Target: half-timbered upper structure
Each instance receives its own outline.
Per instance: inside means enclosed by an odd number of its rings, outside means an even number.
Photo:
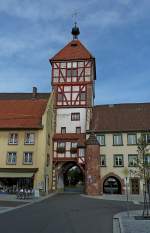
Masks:
[[[95,59],[82,43],[78,39],[79,29],[75,26],[72,30],[73,40],[70,42],[51,59],[50,60],[52,67],[52,87],[55,93],[55,101],[56,123],[54,139],[54,151],[53,158],[54,164],[58,167],[68,162],[74,162],[78,164],[78,166],[84,166],[84,148],[77,149],[77,145],[83,146],[85,141],[85,132],[89,129],[89,125],[91,116],[91,110],[93,106],[94,98],[94,82],[96,78],[95,67]]]

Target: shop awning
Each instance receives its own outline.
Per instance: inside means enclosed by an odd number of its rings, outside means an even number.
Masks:
[[[29,178],[33,176],[35,174],[31,172],[32,173],[28,172],[30,173],[26,173],[12,172],[0,172],[0,178]]]

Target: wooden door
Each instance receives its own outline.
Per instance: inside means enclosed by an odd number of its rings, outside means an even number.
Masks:
[[[131,178],[130,183],[131,183],[130,188],[131,186],[131,194],[139,194],[140,189],[140,185],[139,178]]]

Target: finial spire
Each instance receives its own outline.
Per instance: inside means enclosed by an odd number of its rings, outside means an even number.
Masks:
[[[76,39],[78,39],[78,36],[80,33],[79,27],[77,27],[77,21],[76,23],[77,13],[78,15],[77,11],[72,15],[74,23],[74,27],[72,28],[72,32],[71,32],[73,36],[74,41]]]

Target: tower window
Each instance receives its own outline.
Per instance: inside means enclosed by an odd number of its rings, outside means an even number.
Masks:
[[[73,77],[77,77],[77,69],[75,68],[71,68],[73,69],[70,68],[68,69],[67,70],[67,76],[68,78]]]
[[[85,92],[81,92],[80,95],[80,101],[85,101],[86,99],[86,93]]]
[[[63,94],[62,93],[58,93],[58,99],[57,97],[58,101],[63,101]]]
[[[66,127],[61,127],[61,132],[62,134],[66,133]]]
[[[80,113],[71,113],[71,121],[79,121],[80,119]]]
[[[76,127],[76,132],[77,134],[81,133],[81,127]]]

